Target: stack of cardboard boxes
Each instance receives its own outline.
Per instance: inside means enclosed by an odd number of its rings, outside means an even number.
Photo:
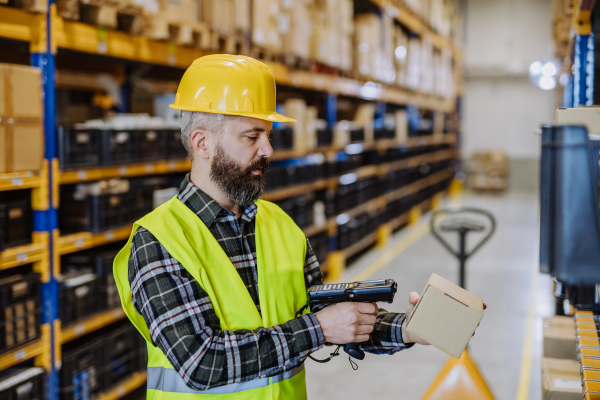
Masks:
[[[484,191],[493,191],[497,192],[506,190],[508,187],[508,158],[505,151],[498,150],[488,151],[476,152],[472,155],[469,168],[470,172],[471,185],[473,189]]]
[[[542,400],[579,400],[582,396],[580,371],[580,367],[576,357],[576,341],[575,324],[572,317],[562,316],[554,316],[556,317],[545,318],[543,322],[543,352],[542,375]]]
[[[5,173],[25,171],[37,171],[41,170],[44,153],[43,106],[41,79],[41,70],[34,67],[5,64],[0,64],[0,173]]]

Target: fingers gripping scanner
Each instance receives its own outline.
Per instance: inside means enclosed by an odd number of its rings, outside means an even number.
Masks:
[[[308,289],[308,302],[307,306],[322,305],[327,305],[344,302],[367,302],[371,303],[382,302],[392,303],[397,290],[397,283],[392,279],[386,279],[382,280],[377,280],[357,282],[320,285],[313,286]],[[339,348],[342,347],[349,356],[359,360],[364,360],[365,354],[359,347],[359,343],[349,343],[338,347],[330,357],[324,360],[318,360],[309,355],[309,357],[315,361],[323,363],[329,361],[334,357],[339,355]],[[304,310],[305,306],[297,313],[299,314]]]

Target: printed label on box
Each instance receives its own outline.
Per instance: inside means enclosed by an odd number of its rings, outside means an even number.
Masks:
[[[581,382],[577,380],[571,380],[558,378],[554,378],[553,382],[553,386],[557,389],[582,390],[581,389]]]

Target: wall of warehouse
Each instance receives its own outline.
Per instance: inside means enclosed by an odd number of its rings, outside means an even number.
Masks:
[[[540,148],[540,139],[534,132],[542,122],[552,122],[555,108],[554,92],[541,90],[529,81],[528,66],[536,60],[549,61],[552,56],[552,0],[468,0],[465,7],[466,15],[466,49],[465,60],[466,72],[463,117],[463,155],[467,160],[475,150],[501,149],[507,152],[510,162],[511,188],[537,190]]]

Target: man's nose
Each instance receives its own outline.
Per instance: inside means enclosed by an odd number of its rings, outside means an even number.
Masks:
[[[267,134],[263,134],[265,135],[260,135],[259,142],[259,148],[257,154],[260,157],[270,158],[273,154],[273,149],[270,143],[270,141]]]

